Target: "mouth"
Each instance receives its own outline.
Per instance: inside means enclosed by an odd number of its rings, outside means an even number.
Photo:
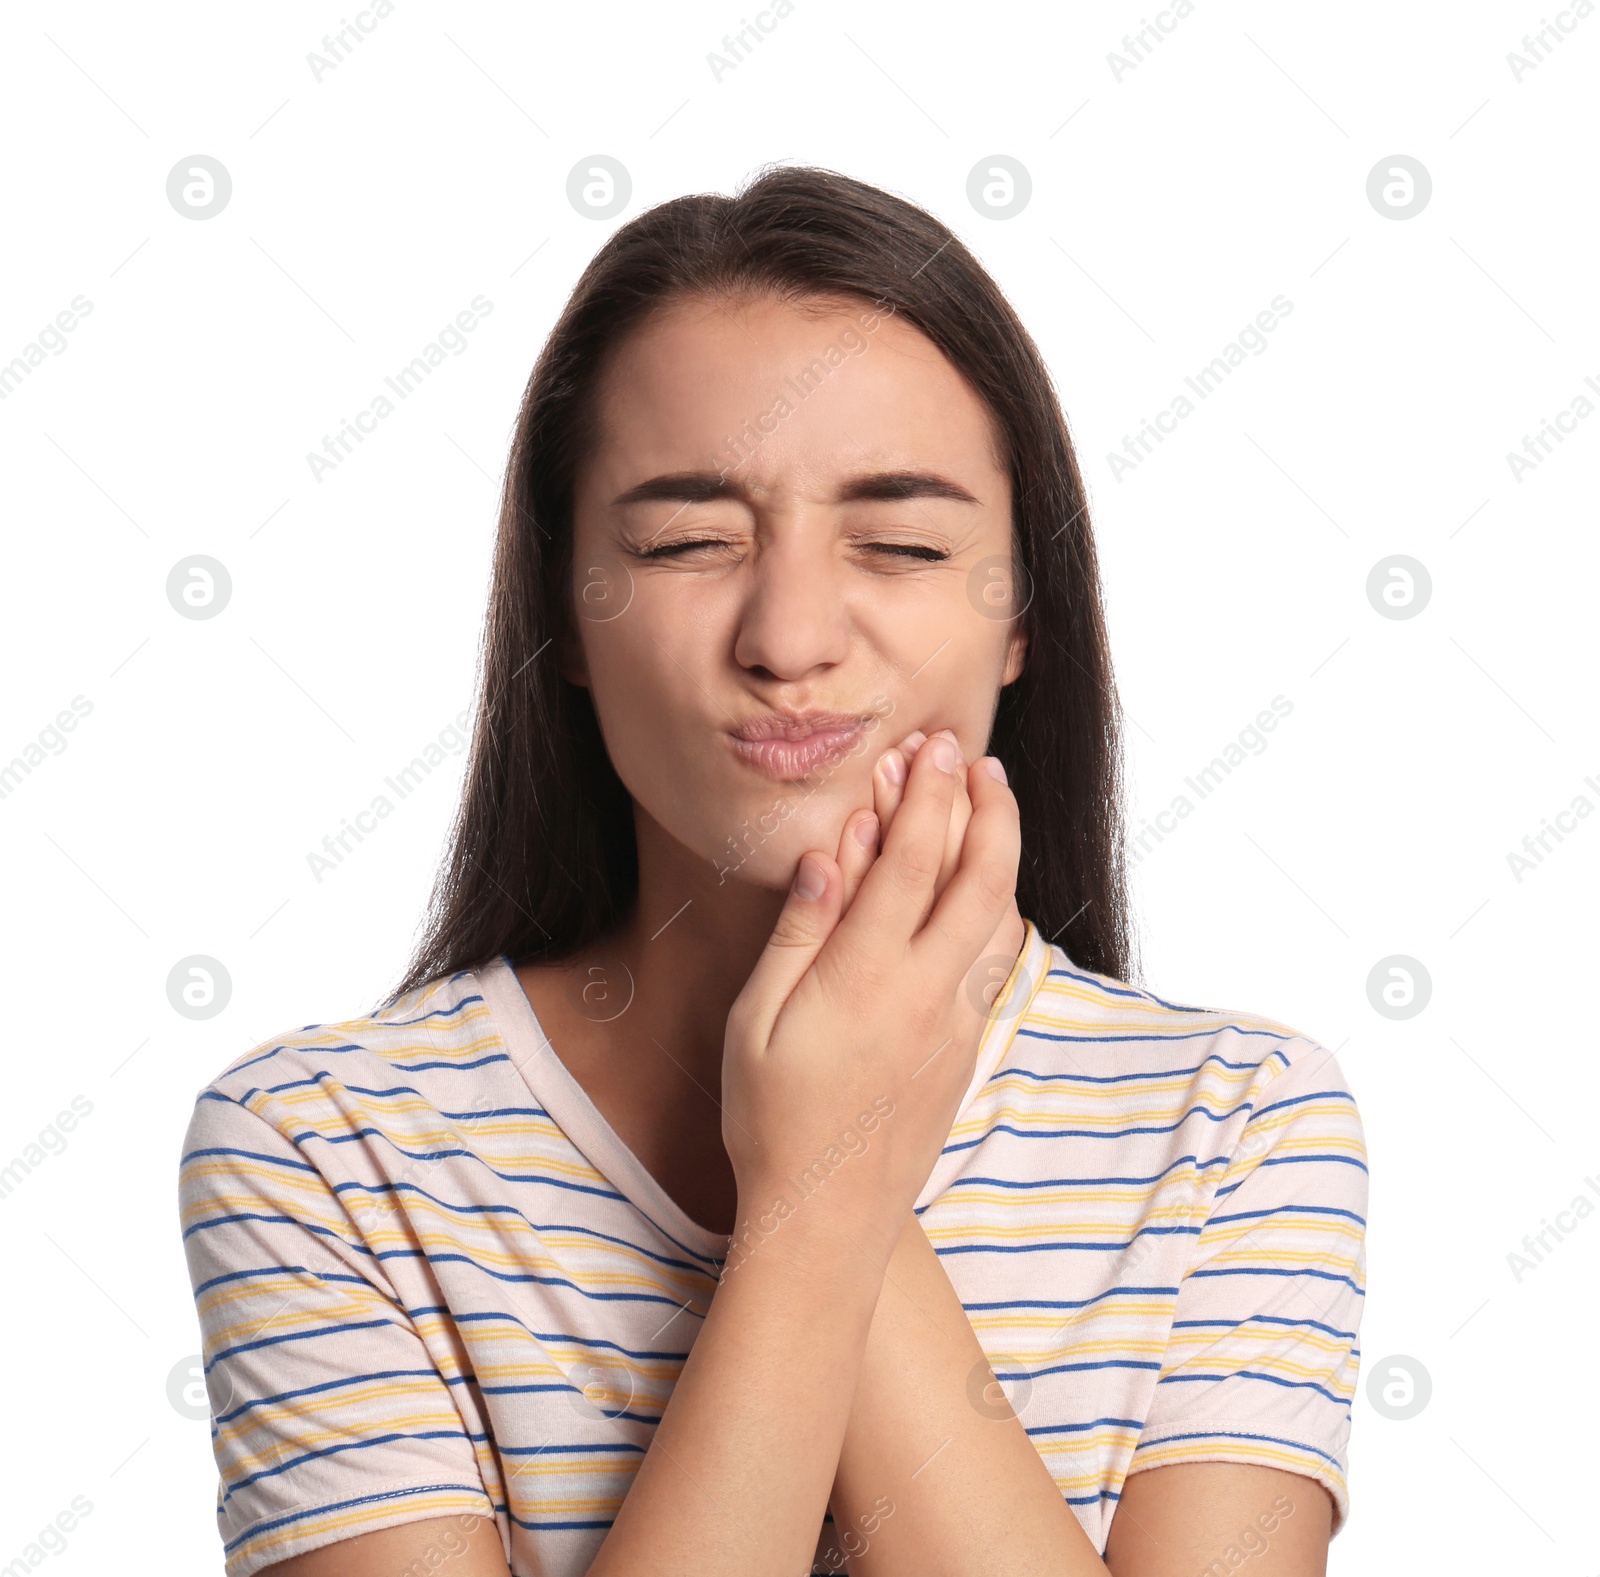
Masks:
[[[795,781],[806,777],[823,766],[834,764],[848,755],[865,730],[868,720],[856,714],[768,714],[748,722],[726,736],[737,758],[769,778],[779,781]]]

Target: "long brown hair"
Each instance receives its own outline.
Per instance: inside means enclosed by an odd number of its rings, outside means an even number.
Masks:
[[[638,888],[631,798],[609,761],[588,691],[563,679],[556,660],[570,631],[574,481],[596,442],[596,391],[611,352],[656,309],[682,296],[864,299],[910,323],[936,344],[987,405],[998,427],[1013,488],[1013,544],[1030,597],[1021,616],[1029,638],[1023,674],[1001,691],[988,750],[1003,761],[1020,807],[1019,911],[1081,966],[1125,981],[1133,975],[1133,945],[1124,866],[1121,728],[1084,487],[1057,395],[1040,353],[995,282],[947,227],[912,202],[827,169],[767,167],[735,196],[687,195],[650,208],[614,232],[586,268],[540,353],[523,396],[506,471],[478,678],[478,704],[463,793],[420,938],[395,998],[435,978],[507,955],[514,961],[566,958],[622,921]]]

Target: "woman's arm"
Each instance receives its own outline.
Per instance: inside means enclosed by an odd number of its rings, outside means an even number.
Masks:
[[[1103,1562],[995,1382],[984,1353],[937,1255],[912,1214],[886,1268],[844,1440],[831,1503],[839,1548],[849,1556],[849,1577],[1106,1577],[1193,1577],[1195,1571],[1230,1570],[1247,1554],[1255,1577],[1322,1577],[1333,1503],[1321,1485],[1294,1474],[1242,1463],[1185,1463],[1138,1472],[1126,1480]]]
[[[839,1460],[831,1503],[839,1548],[849,1556],[850,1577],[931,1577],[940,1573],[1009,1577],[1048,1573],[1068,1577],[1105,1577],[1107,1570],[1003,1395],[958,1297],[915,1215],[910,1214],[885,1271]],[[866,1531],[875,1514],[878,1531]],[[885,1516],[883,1496],[893,1505]]]
[[[810,1570],[883,1273],[870,1257],[845,1246],[829,1225],[801,1208],[724,1277],[619,1515],[589,1571],[591,1577],[648,1572],[657,1577],[724,1571],[747,1577],[793,1577]]]

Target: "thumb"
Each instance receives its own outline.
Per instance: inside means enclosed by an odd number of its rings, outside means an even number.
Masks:
[[[769,939],[739,997],[763,1042],[782,1008],[809,969],[838,922],[842,907],[843,877],[835,860],[813,849],[802,854],[790,891]]]

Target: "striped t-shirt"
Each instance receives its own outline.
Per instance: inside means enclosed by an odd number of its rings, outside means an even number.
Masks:
[[[713,1296],[730,1240],[691,1221],[613,1131],[546,1041],[508,958],[437,979],[358,1019],[285,1033],[245,1054],[200,1093],[184,1147],[181,1222],[201,1325],[228,1577],[387,1525],[465,1511],[494,1516],[518,1577],[578,1577],[593,1559],[625,1496]],[[1103,1551],[1125,1477],[1138,1469],[1205,1459],[1260,1464],[1313,1477],[1334,1496],[1336,1531],[1347,1515],[1347,1435],[1358,1366],[1367,1178],[1359,1113],[1333,1055],[1285,1027],[1242,1013],[1180,1006],[1078,967],[1031,924],[981,1039],[975,1076],[916,1208],[1004,1392],[1097,1550]],[[819,1533],[819,1568],[833,1540],[826,1521]]]

